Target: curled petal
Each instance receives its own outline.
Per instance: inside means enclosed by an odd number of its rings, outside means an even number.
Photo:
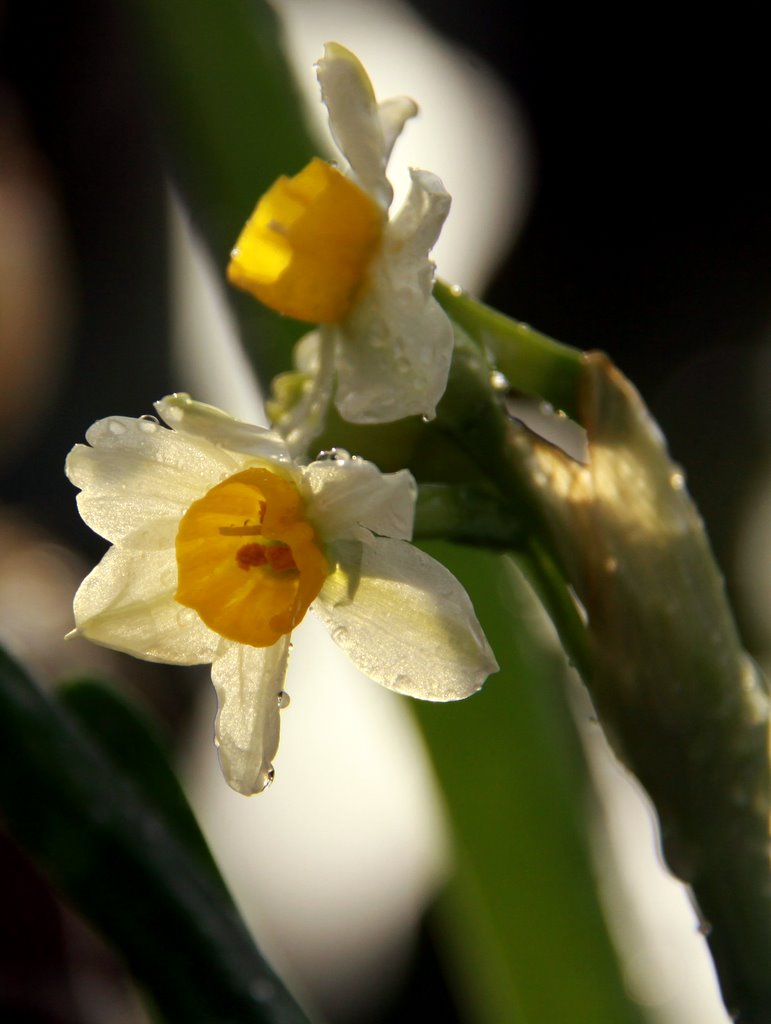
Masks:
[[[450,199],[437,177],[426,172],[412,171],[413,185],[404,208],[387,229],[381,250],[371,269],[369,282],[339,330],[338,381],[336,403],[343,418],[356,423],[388,422],[416,414],[432,418],[446,387],[453,350],[453,333],[451,323],[432,295],[434,266],[427,256],[449,211]]]
[[[414,100],[405,96],[399,96],[381,102],[378,106],[378,114],[384,139],[384,151],[386,163],[390,157],[394,145],[401,133],[406,122],[417,115],[418,107]]]
[[[195,612],[178,604],[173,597],[177,584],[177,571],[174,550],[139,552],[113,547],[83,582],[74,599],[76,632],[92,641],[146,660],[179,664],[197,664],[211,661],[221,639],[205,626]]]
[[[372,533],[408,541],[412,536],[416,490],[415,480],[407,469],[385,475],[372,463],[357,457],[341,461],[316,461],[303,470],[303,479],[311,494],[307,504],[307,515],[318,525],[317,529],[326,542],[342,539],[358,539],[369,542]]]
[[[475,692],[498,666],[475,615],[466,591],[448,570],[420,550],[404,542],[378,537],[371,545],[337,544],[338,569],[328,578],[313,607],[336,642],[365,675],[391,689],[425,700],[442,701],[462,699]]]
[[[216,737],[221,768],[227,782],[237,792],[248,795],[262,791],[273,780],[272,762],[278,747],[280,723],[278,694],[282,689],[288,660],[289,638],[287,634],[269,648],[258,648],[224,641],[212,665],[212,679],[218,698]]]
[[[385,175],[387,156],[383,130],[373,89],[365,70],[353,53],[337,43],[326,43],[323,57],[317,63],[317,74],[323,101],[328,108],[330,129],[336,144],[348,162],[357,182],[386,210],[390,204],[393,194]]]
[[[426,272],[424,261],[438,239],[451,206],[451,198],[439,177],[431,172],[410,168],[411,188],[404,204],[389,226],[388,245],[394,253],[398,254],[400,265],[404,264],[404,272],[414,271],[413,261],[418,263],[424,276],[429,278],[422,282],[424,288],[433,285],[433,270]]]
[[[266,428],[250,424],[235,418],[213,406],[193,400],[189,395],[180,393],[167,396],[156,403],[155,408],[166,423],[176,431],[192,437],[205,440],[212,444],[232,452],[248,455],[270,462],[292,463],[284,440],[276,433]]]

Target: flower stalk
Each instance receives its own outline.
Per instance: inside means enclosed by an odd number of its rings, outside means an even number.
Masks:
[[[589,689],[600,720],[618,757],[637,775],[653,801],[660,819],[664,852],[670,869],[689,886],[715,961],[726,1005],[743,1023],[761,1024],[771,1016],[771,883],[769,872],[768,700],[757,669],[743,650],[702,522],[688,494],[681,469],[670,460],[663,438],[635,390],[603,354],[578,352],[510,322],[467,297],[437,288],[444,309],[462,316],[449,383],[437,417],[411,449],[412,467],[422,487],[417,529],[496,549],[511,540],[516,560],[550,614],[568,657]],[[490,373],[504,364],[512,389],[534,391],[574,417],[587,433],[587,462],[578,461],[508,417],[503,397],[491,386]],[[490,495],[491,506],[479,505],[457,482],[463,458],[478,474],[481,493]],[[442,440],[449,454],[426,467],[419,453]],[[453,497],[433,485],[441,478]]]
[[[768,701],[756,667],[743,651],[701,520],[687,493],[682,472],[671,462],[661,436],[634,389],[601,353],[586,357],[577,396],[577,410],[588,435],[589,461],[584,467],[533,436],[513,431],[506,455],[519,480],[528,479],[531,496],[545,514],[550,546],[587,614],[587,662],[582,673],[607,734],[621,760],[636,773],[657,807],[666,859],[673,872],[690,886],[717,967],[726,1004],[743,1021],[759,1024],[771,1014],[771,888],[769,873]]]

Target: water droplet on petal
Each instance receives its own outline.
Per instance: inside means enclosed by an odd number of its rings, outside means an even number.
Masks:
[[[673,490],[679,491],[684,489],[685,485],[685,478],[682,472],[677,471],[672,473],[669,479],[670,484]]]
[[[290,696],[286,691],[280,690],[277,695],[277,702],[278,708],[282,710],[288,707],[290,703]]]
[[[264,792],[273,782],[275,778],[275,768],[271,765],[268,769],[263,778],[263,784],[260,792]]]
[[[334,642],[339,644],[343,642],[347,636],[348,631],[346,627],[342,626],[336,626],[331,633],[331,637]]]
[[[124,423],[117,420],[110,420],[108,423],[108,429],[113,435],[118,436],[125,434],[127,429]]]
[[[490,385],[494,391],[502,392],[506,392],[510,390],[510,383],[507,377],[500,370],[493,370],[490,374]]]
[[[405,674],[400,674],[395,677],[393,683],[393,687],[398,690],[402,690],[411,684],[411,680],[409,676]]]
[[[351,455],[346,449],[333,447],[329,449],[320,451],[316,457],[316,461],[333,461],[339,463],[351,461]]]
[[[139,417],[138,425],[141,430],[147,433],[151,433],[155,431],[159,425],[159,421],[155,416],[149,415],[143,415]]]

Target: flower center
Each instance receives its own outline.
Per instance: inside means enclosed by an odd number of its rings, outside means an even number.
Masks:
[[[178,585],[176,601],[195,610],[207,626],[227,639],[257,647],[269,647],[299,624],[330,571],[312,526],[305,520],[302,499],[292,483],[267,469],[248,469],[226,479],[193,503],[181,519],[176,539]]]
[[[359,187],[326,162],[315,158],[293,178],[281,176],[261,198],[235,245],[228,268],[230,282],[250,292],[270,308],[297,319],[318,323],[339,321],[345,316],[362,281],[383,229],[384,215],[377,203]]]

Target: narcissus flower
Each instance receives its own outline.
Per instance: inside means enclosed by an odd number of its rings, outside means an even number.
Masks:
[[[383,475],[372,463],[334,451],[303,467],[291,461],[284,441],[276,433],[241,422],[183,395],[173,395],[155,404],[167,427],[151,417],[113,417],[96,422],[87,433],[88,445],[77,445],[68,456],[66,474],[79,489],[78,506],[85,523],[113,545],[77,591],[74,603],[76,633],[106,646],[149,660],[182,664],[210,663],[218,697],[217,738],[221,767],[230,786],[245,794],[261,791],[271,779],[279,734],[279,719],[291,632],[311,607],[335,641],[366,675],[390,689],[430,701],[456,700],[471,695],[497,666],[464,589],[444,567],[410,544],[416,487],[408,470]]]
[[[418,112],[414,101],[402,96],[378,104],[365,70],[355,56],[337,43],[328,43],[317,69],[323,100],[328,109],[331,133],[348,166],[343,171],[317,158],[292,178],[282,177],[264,194],[236,243],[228,269],[229,280],[281,313],[324,326],[305,341],[305,363],[315,362],[307,347],[330,350],[315,357],[320,376],[314,393],[332,390],[332,370],[336,370],[335,402],[343,418],[356,423],[388,422],[412,415],[432,417],[446,386],[453,348],[452,324],[432,296],[434,266],[428,257],[449,211],[450,198],[438,177],[426,171],[411,169],[412,187],[404,206],[392,220],[387,216],[393,193],[385,172],[391,150],[406,121]]]

